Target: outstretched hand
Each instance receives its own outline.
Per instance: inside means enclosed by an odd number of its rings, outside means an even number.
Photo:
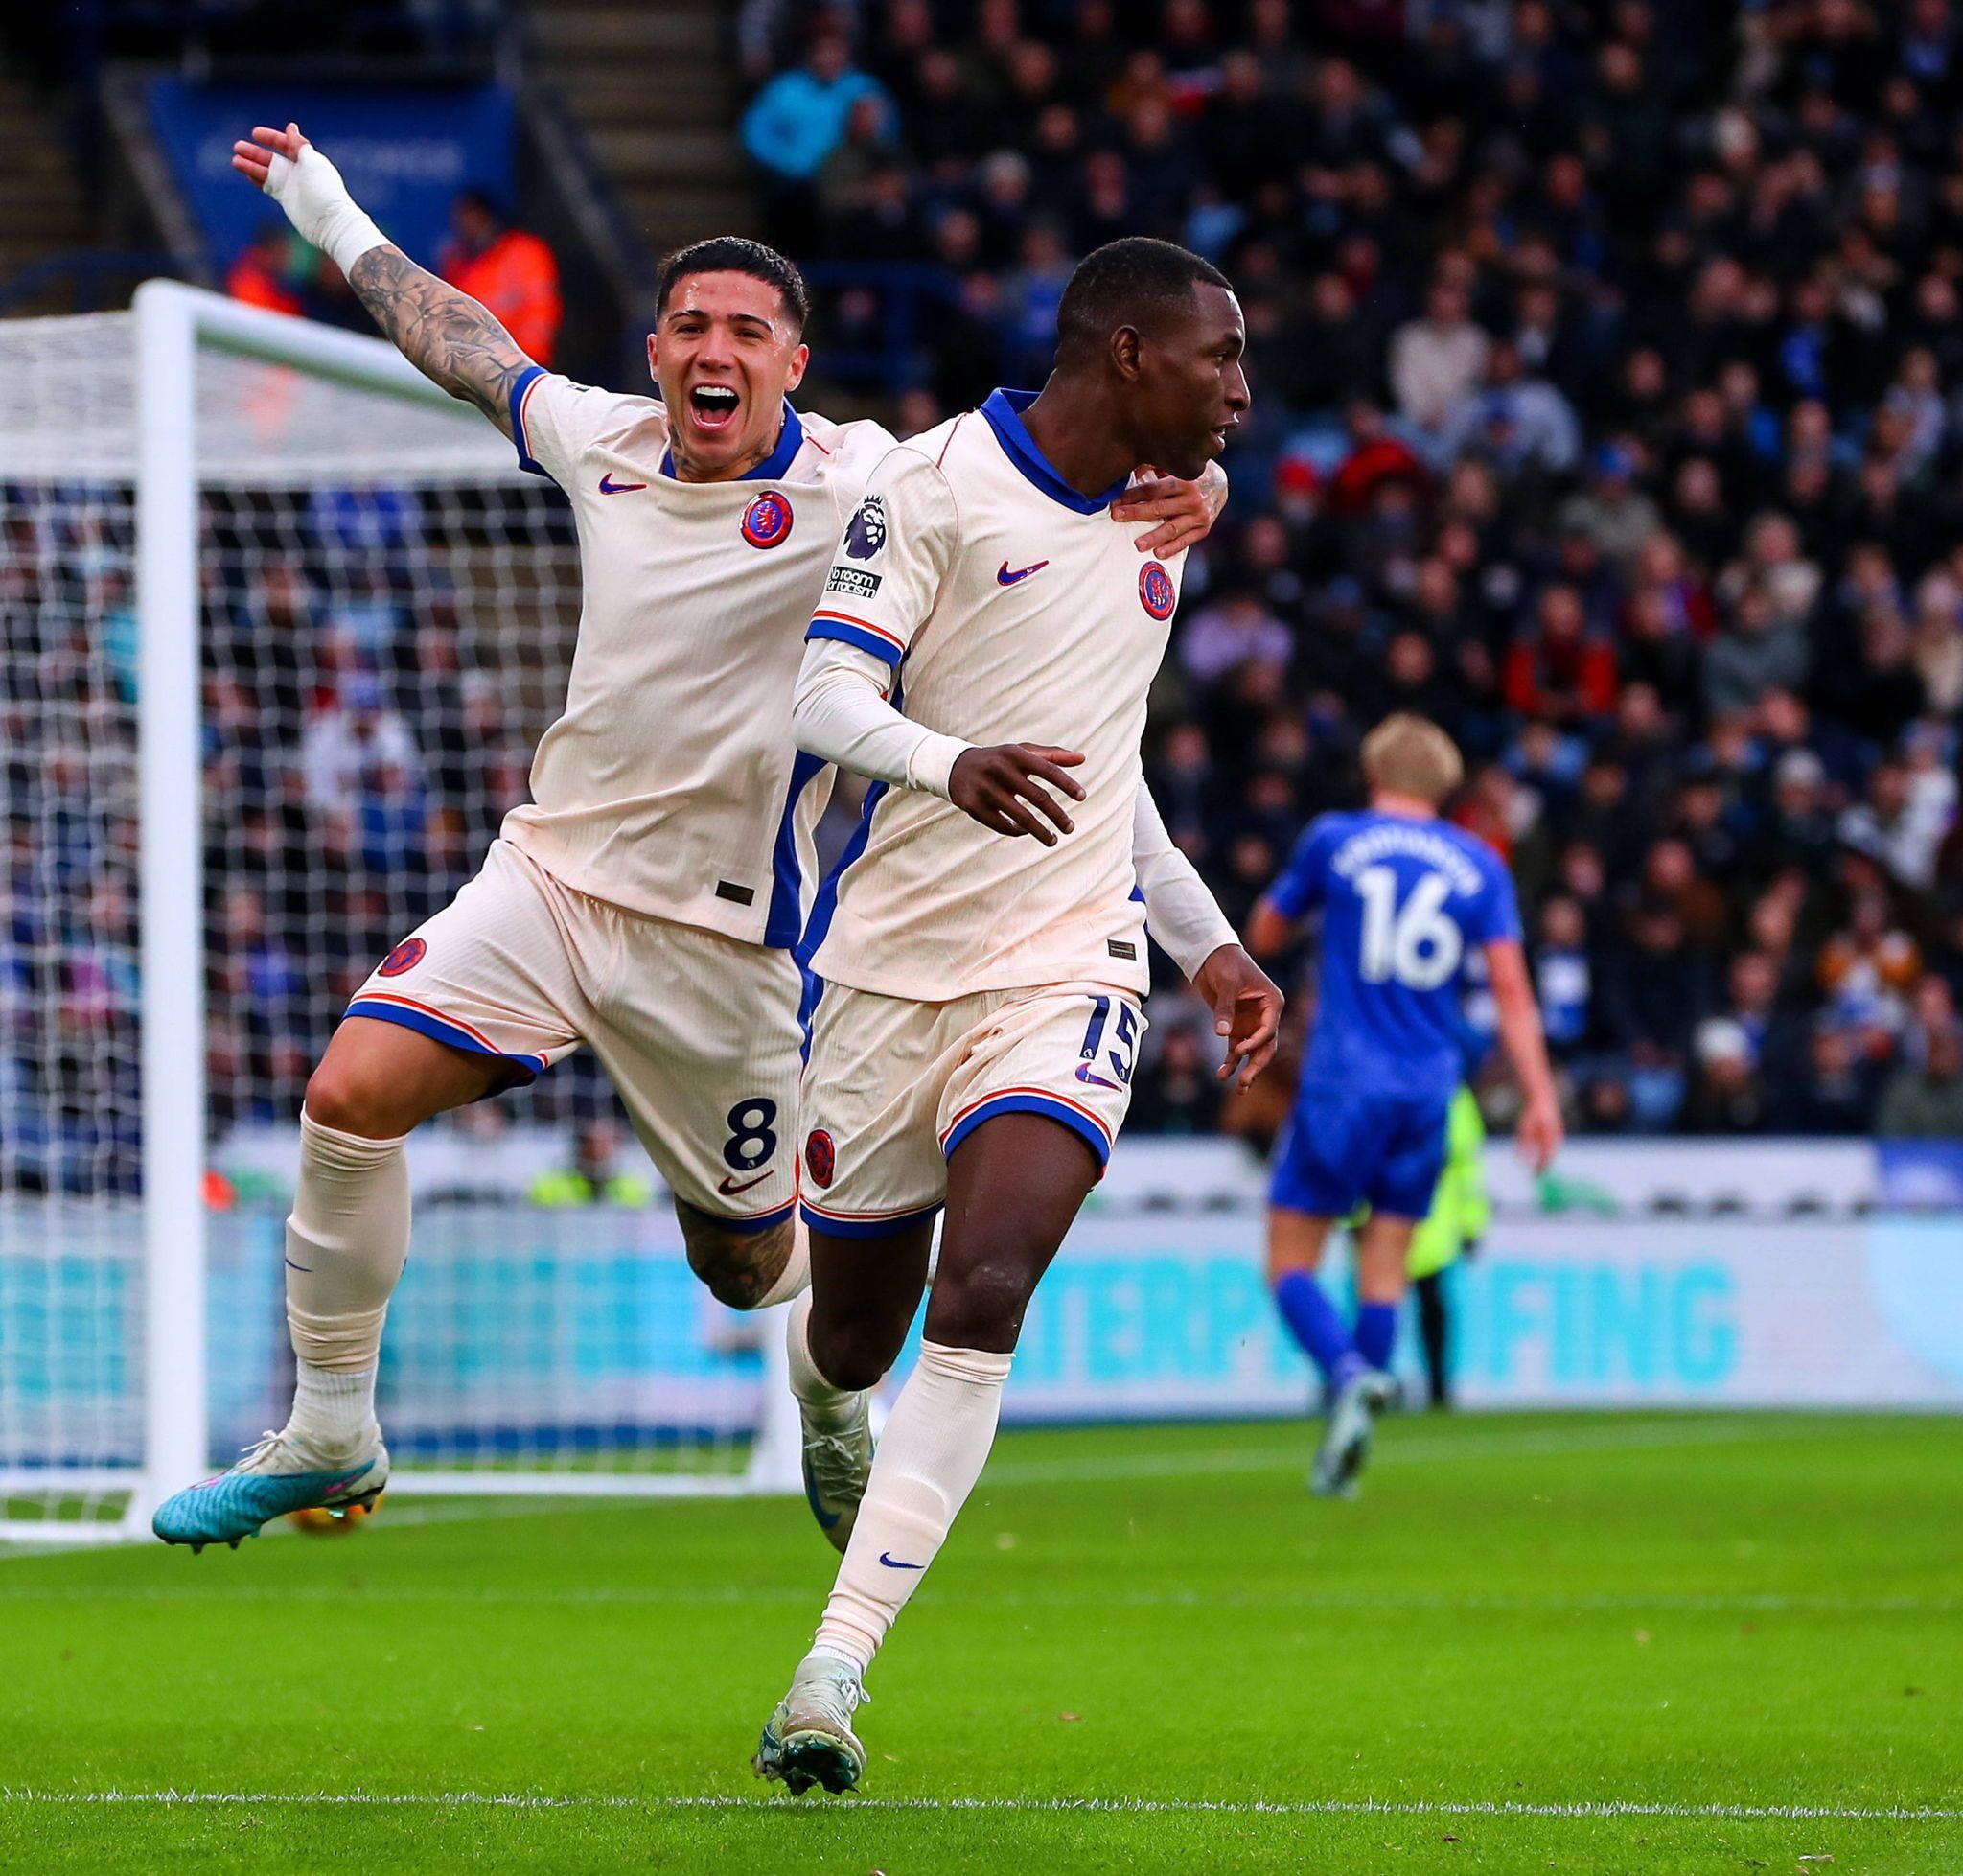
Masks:
[[[278,155],[296,162],[302,150],[309,148],[309,141],[301,132],[296,123],[289,122],[284,131],[261,126],[254,128],[251,141],[240,140],[234,143],[232,167],[260,189],[266,189],[273,157]]]
[[[1234,1081],[1238,1091],[1245,1093],[1275,1056],[1284,996],[1239,944],[1223,944],[1210,955],[1191,980],[1194,988],[1210,1004],[1215,1018],[1215,1033],[1228,1041],[1227,1054],[1216,1074],[1221,1081]]]

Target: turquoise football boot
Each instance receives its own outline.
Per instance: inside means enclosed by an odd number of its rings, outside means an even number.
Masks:
[[[159,1507],[152,1519],[153,1534],[168,1543],[189,1544],[196,1553],[209,1543],[223,1542],[234,1548],[271,1518],[299,1510],[321,1508],[334,1513],[354,1506],[371,1508],[385,1487],[389,1471],[389,1458],[378,1431],[362,1450],[346,1462],[333,1465],[289,1432],[268,1432],[226,1471],[176,1493]]]

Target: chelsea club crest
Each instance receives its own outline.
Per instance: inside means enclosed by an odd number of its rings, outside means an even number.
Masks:
[[[789,500],[777,491],[770,491],[756,497],[744,511],[741,523],[742,537],[752,546],[759,549],[774,548],[787,539],[793,527],[795,516]]]

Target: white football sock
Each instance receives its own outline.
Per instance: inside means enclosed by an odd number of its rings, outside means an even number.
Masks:
[[[403,1139],[374,1140],[321,1125],[303,1110],[301,1166],[294,1205],[287,1225],[286,1280],[289,1329],[300,1369],[290,1430],[317,1448],[332,1453],[362,1445],[374,1426],[374,1382],[386,1307],[405,1262],[409,1231],[409,1191]]]
[[[863,1676],[888,1631],[932,1562],[982,1471],[996,1431],[1003,1387],[1013,1360],[1009,1354],[957,1349],[923,1341],[919,1362],[896,1401],[881,1440],[849,1544],[811,1652],[846,1662]]]
[[[808,1335],[812,1306],[812,1294],[808,1289],[794,1302],[786,1324],[791,1391],[816,1424],[843,1424],[858,1397],[854,1391],[834,1386],[818,1368],[809,1352]]]
[[[800,1216],[794,1212],[792,1221],[793,1241],[791,1254],[779,1277],[754,1307],[764,1309],[790,1301],[808,1291],[810,1281],[810,1249],[808,1229]]]
[[[304,1441],[308,1447],[330,1457],[343,1456],[364,1445],[378,1427],[375,1415],[376,1368],[358,1372],[341,1372],[319,1368],[302,1358],[296,1361],[296,1391],[287,1431]]]

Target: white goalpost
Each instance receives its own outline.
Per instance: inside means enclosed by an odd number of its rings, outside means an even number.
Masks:
[[[283,1418],[290,1373],[280,1309],[282,1230],[299,1095],[350,986],[470,873],[520,790],[530,744],[561,701],[578,612],[577,543],[558,490],[520,472],[506,440],[378,339],[270,314],[174,282],[152,281],[127,313],[0,322],[0,1540],[113,1541],[145,1533],[155,1503]],[[782,1371],[781,1324],[723,1311],[688,1272],[665,1200],[565,1211],[528,1205],[508,1176],[457,1179],[610,1111],[596,1070],[577,1057],[530,1090],[411,1143],[419,1218],[384,1348],[380,1409],[398,1462],[392,1492],[683,1494],[797,1490],[797,1427]]]

